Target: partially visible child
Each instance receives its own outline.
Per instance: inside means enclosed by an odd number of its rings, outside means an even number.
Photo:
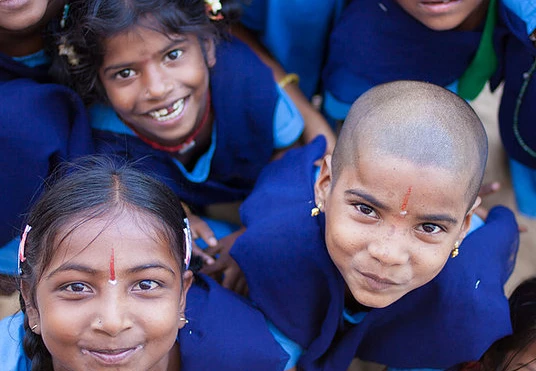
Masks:
[[[277,154],[296,143],[303,131],[303,119],[284,91],[275,83],[271,71],[242,43],[235,39],[218,42],[218,37],[234,17],[235,4],[231,1],[177,0],[126,1],[120,0],[76,0],[71,2],[65,28],[58,32],[65,77],[90,105],[91,122],[98,152],[113,153],[132,160],[155,173],[174,190],[196,215],[208,205],[241,201],[249,194],[262,168]],[[195,236],[202,237],[213,248],[217,243],[213,234],[198,226],[192,227]]]
[[[342,121],[356,98],[375,85],[401,79],[424,81],[449,88],[467,99],[474,99],[496,68],[496,58],[493,51],[492,38],[496,15],[495,0],[459,0],[437,1],[403,0],[384,0],[380,1],[354,0],[345,8],[342,16],[331,35],[327,60],[323,73],[324,109],[329,118]]]
[[[333,155],[324,157],[320,171],[314,164],[324,153],[324,143],[320,140],[287,153],[284,158],[267,166],[250,197],[242,205],[242,219],[247,229],[230,251],[246,275],[251,299],[282,334],[292,361],[302,370],[346,370],[354,356],[397,368],[425,368],[444,369],[479,357],[495,340],[511,332],[507,300],[502,287],[513,269],[519,241],[516,222],[512,212],[502,206],[492,209],[484,225],[470,233],[472,214],[481,201],[477,196],[487,159],[487,138],[479,118],[464,100],[443,88],[423,82],[399,81],[376,86],[356,101],[342,128]]]
[[[479,362],[473,362],[463,365],[461,369],[468,371],[502,371],[533,370],[536,363],[536,278],[531,278],[521,283],[514,291],[509,300],[513,333],[495,342],[482,357]]]
[[[91,158],[74,167],[65,168],[65,175],[57,179],[30,211],[19,249],[21,312],[0,322],[0,352],[3,371],[48,370],[83,370],[106,369],[143,370],[241,370],[255,364],[255,368],[270,371],[281,368],[285,361],[284,354],[271,336],[261,315],[233,294],[206,277],[198,276],[192,288],[193,274],[188,268],[192,246],[189,227],[178,197],[165,185],[130,167],[114,165],[111,160]]]
[[[536,55],[536,4],[532,1],[501,0],[499,10],[500,20],[506,28],[507,32],[503,34],[498,43],[498,51],[501,56],[498,73],[495,77],[494,86],[504,81],[499,113],[499,124],[502,142],[510,158],[510,169],[513,187],[520,212],[529,217],[536,218],[536,133],[534,121],[536,109],[533,103],[536,98],[536,79],[535,75],[536,65],[535,59]]]
[[[70,160],[80,155],[91,153],[93,149],[91,135],[86,112],[81,100],[72,90],[54,83],[54,79],[48,74],[50,59],[44,37],[44,30],[47,24],[60,21],[61,11],[64,1],[60,0],[28,0],[24,1],[0,1],[0,93],[1,97],[0,110],[0,152],[1,162],[0,185],[0,275],[16,275],[16,256],[22,215],[28,211],[28,207],[38,193],[44,179],[62,160]],[[14,285],[8,280],[0,279],[0,295],[14,291]]]

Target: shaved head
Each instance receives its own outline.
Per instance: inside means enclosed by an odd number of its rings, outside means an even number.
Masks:
[[[340,133],[332,158],[333,179],[335,182],[343,168],[347,166],[359,167],[360,154],[365,153],[380,156],[386,155],[410,161],[418,166],[440,168],[455,175],[461,185],[467,186],[466,197],[470,207],[476,198],[483,178],[487,155],[487,137],[481,121],[471,107],[461,98],[444,88],[424,82],[408,81],[397,81],[376,86],[365,93],[353,104]]]

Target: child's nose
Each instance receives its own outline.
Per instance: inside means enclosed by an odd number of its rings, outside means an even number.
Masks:
[[[383,265],[387,266],[402,265],[407,263],[409,259],[409,255],[407,245],[408,243],[404,237],[396,234],[386,235],[369,242],[368,249],[369,254]]]
[[[159,66],[150,67],[146,68],[144,79],[145,91],[145,95],[150,99],[161,99],[166,97],[173,89],[173,84],[171,79],[163,68]]]
[[[130,315],[128,302],[127,298],[122,298],[116,293],[113,294],[104,296],[103,295],[96,307],[97,308],[95,317],[92,323],[92,326],[94,330],[103,332],[112,337],[116,336],[132,327],[133,323]]]

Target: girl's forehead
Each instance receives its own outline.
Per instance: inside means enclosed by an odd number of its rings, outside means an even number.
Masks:
[[[70,261],[83,261],[101,264],[105,256],[104,262],[108,261],[113,248],[114,254],[124,262],[129,261],[138,261],[140,256],[155,256],[167,260],[171,259],[175,260],[171,248],[170,236],[155,218],[133,211],[91,219],[74,221],[67,225],[57,236],[55,242],[56,246],[50,266],[57,266]]]

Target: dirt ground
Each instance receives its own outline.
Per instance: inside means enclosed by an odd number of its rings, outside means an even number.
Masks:
[[[500,143],[497,122],[497,116],[499,93],[492,94],[485,90],[473,104],[475,109],[484,122],[489,138],[489,158],[485,178],[485,182],[499,181],[502,187],[498,192],[485,198],[483,204],[489,208],[498,204],[503,204],[515,210],[515,203],[505,154]],[[536,275],[536,220],[531,220],[517,214],[518,223],[525,225],[529,231],[522,234],[520,247],[515,270],[507,284],[505,290],[508,295],[523,279]],[[18,308],[18,301],[15,295],[8,298],[0,296],[0,318],[15,312]],[[376,365],[365,364],[355,361],[348,371],[367,370],[377,370],[381,368]]]

